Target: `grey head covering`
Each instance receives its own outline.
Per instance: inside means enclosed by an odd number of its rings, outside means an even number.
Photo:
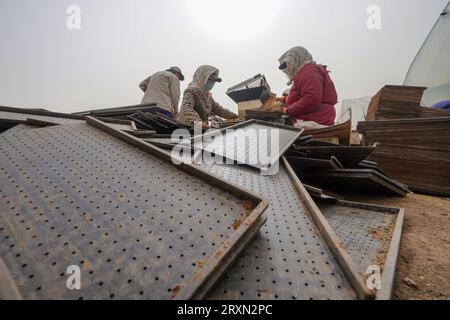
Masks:
[[[198,68],[194,74],[193,79],[193,80],[188,86],[188,88],[197,88],[203,90],[201,91],[206,91],[205,89],[209,78],[213,75],[214,81],[220,82],[222,80],[218,77],[219,75],[219,70],[216,68],[212,66],[208,65],[203,65]]]
[[[308,50],[301,46],[297,46],[289,50],[285,53],[279,58],[280,66],[286,63],[286,68],[283,69],[283,72],[288,76],[289,80],[288,85],[292,84],[295,77],[299,70],[303,68],[306,64],[315,63],[312,56],[308,51]]]

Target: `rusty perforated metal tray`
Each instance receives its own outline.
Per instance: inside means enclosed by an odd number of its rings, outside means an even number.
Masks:
[[[319,208],[330,224],[354,261],[358,272],[368,278],[374,271],[381,271],[381,284],[379,290],[377,290],[377,299],[387,300],[391,298],[394,278],[402,230],[404,215],[404,209],[370,204],[353,202],[341,200],[318,202]]]
[[[306,190],[302,190],[286,160],[275,176],[264,176],[254,169],[245,166],[233,165],[203,164],[201,166],[226,180],[243,186],[269,199],[270,203],[267,213],[268,221],[226,274],[222,280],[210,293],[209,299],[296,299],[305,300],[322,299],[352,299],[369,297],[357,278],[356,271],[344,252],[335,245],[336,238],[329,229],[319,230],[314,210],[306,197]]]
[[[0,136],[0,204],[3,208],[0,214],[0,256],[5,267],[0,269],[0,280],[11,278],[18,292],[0,292],[8,297],[31,299],[104,299],[115,298],[138,299],[185,299],[202,298],[257,232],[266,219],[263,213],[268,204],[264,199],[238,186],[224,181],[199,168],[185,164],[177,166],[171,163],[169,154],[134,137],[92,118],[88,118],[88,123],[64,125],[32,130],[18,130]],[[68,290],[66,269],[73,264],[81,268],[81,290]]]

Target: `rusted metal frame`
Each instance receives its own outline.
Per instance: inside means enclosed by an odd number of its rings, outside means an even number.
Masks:
[[[139,130],[135,129],[137,130],[122,130],[125,132],[134,136],[141,138],[149,138],[157,134],[155,130]],[[134,124],[134,121],[133,122]]]
[[[69,119],[78,120],[85,120],[87,116],[75,114],[68,114],[49,111],[26,109],[11,107],[0,106],[0,111],[12,113],[26,114],[31,115],[35,115],[49,117]],[[95,117],[107,123],[117,124],[130,125],[134,129],[136,129],[135,124],[134,126],[133,121],[107,118]]]
[[[262,226],[266,223],[267,217],[264,213],[255,220],[245,233],[241,232],[240,234],[234,233],[232,237],[235,241],[233,246],[229,248],[231,253],[227,255],[222,255],[223,248],[219,248],[213,256],[214,260],[210,259],[202,269],[214,271],[207,274],[207,278],[200,284],[196,276],[190,281],[186,285],[181,293],[175,298],[178,300],[187,299],[180,294],[189,289],[189,287],[196,288],[196,291],[188,298],[194,300],[200,300],[207,296],[207,294],[215,287],[209,283],[215,284],[219,281],[221,277],[249,244],[259,231]],[[246,224],[250,224],[247,221]],[[226,244],[224,248],[227,248]]]
[[[172,127],[178,126],[175,124],[168,123],[167,121],[158,119],[157,116],[152,117],[141,111],[138,111],[134,114],[136,118],[136,115],[144,119],[145,121],[143,122],[147,121],[151,123],[155,123],[155,125],[159,126],[164,130],[169,130],[171,126]]]
[[[88,124],[106,132],[115,137],[145,152],[171,162],[174,166],[207,182],[233,194],[239,198],[252,201],[254,208],[243,222],[221,246],[217,249],[212,258],[208,259],[202,269],[196,273],[182,290],[176,295],[175,299],[201,299],[219,278],[222,273],[226,270],[237,257],[244,246],[249,242],[259,229],[263,225],[267,218],[263,213],[270,203],[267,200],[237,185],[225,181],[219,177],[193,165],[185,163],[180,159],[181,165],[176,165],[173,163],[171,154],[138,138],[124,132],[116,129],[107,124],[96,119],[88,116],[86,120]]]
[[[298,167],[312,171],[323,169],[329,170],[336,169],[343,169],[342,165],[336,157],[332,156],[330,160],[322,159],[317,159],[313,158],[303,157],[292,156],[286,155],[286,158],[294,164],[294,166],[298,166]]]
[[[174,144],[161,142],[157,141],[153,141],[145,139],[142,139],[145,141],[162,149],[167,150],[172,150],[176,145]]]
[[[174,127],[179,127],[177,123],[172,119],[164,115],[156,113],[146,112],[138,110],[136,113],[138,115],[149,121],[154,121],[158,122],[158,125],[165,126],[168,130],[171,126]]]
[[[282,157],[282,161],[287,171],[287,173],[305,204],[308,212],[317,226],[324,240],[350,284],[353,288],[359,299],[375,299],[375,294],[373,291],[368,289],[362,276],[357,270],[351,257],[343,247],[341,240],[337,236],[325,217],[323,215],[295,173],[285,157]]]
[[[3,123],[13,125],[22,124],[23,122],[22,120],[18,120],[6,119],[1,119],[0,117],[0,124]]]
[[[383,185],[387,186],[386,183],[398,188],[402,190],[403,192],[408,193],[410,192],[409,187],[404,184],[390,178],[389,177],[384,175],[380,172],[374,169],[337,169],[333,171],[331,171],[337,174],[344,173],[348,173],[357,175],[360,174],[364,174],[371,175],[374,179],[375,180],[380,181]]]
[[[96,118],[101,117],[105,117],[109,118],[120,117],[130,114],[134,113],[138,110],[147,110],[158,105],[155,102],[150,104],[142,104],[130,106],[118,107],[94,110],[87,111],[74,113],[74,114],[81,115],[96,117]]]
[[[46,127],[59,125],[58,123],[54,123],[54,122],[40,120],[32,118],[28,118],[22,123],[24,124],[37,127]]]
[[[391,300],[392,294],[396,268],[399,254],[402,231],[404,220],[404,209],[399,209],[394,231],[392,235],[391,242],[389,247],[382,274],[381,287],[376,296],[377,300]]]
[[[388,252],[384,264],[383,271],[381,277],[381,289],[377,291],[376,298],[378,300],[390,300],[392,295],[392,291],[394,280],[401,238],[404,219],[404,214],[405,210],[403,208],[399,208],[377,205],[367,203],[355,202],[343,200],[339,200],[334,204],[351,208],[356,208],[397,215],[394,229],[389,246]]]
[[[133,122],[133,123],[137,123],[142,126],[149,130],[153,131],[157,131],[156,128],[155,128],[141,120],[131,115],[129,115],[125,116]]]
[[[0,258],[0,300],[21,300],[23,299],[18,288],[8,270],[1,257]]]
[[[79,115],[62,113],[47,111],[39,110],[27,109],[12,107],[0,106],[0,111],[14,113],[27,114],[32,115],[36,115],[50,117],[62,118],[78,120],[83,120],[86,118],[83,116]]]

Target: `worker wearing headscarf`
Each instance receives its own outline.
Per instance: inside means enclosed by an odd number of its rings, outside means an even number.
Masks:
[[[204,127],[208,126],[209,117],[216,115],[217,116],[227,119],[233,119],[239,117],[236,114],[220,106],[213,98],[210,91],[211,91],[216,83],[223,81],[219,76],[219,70],[213,66],[203,65],[197,69],[193,77],[193,81],[188,86],[184,93],[181,108],[177,118],[177,122],[183,125],[191,126],[196,122],[202,122]]]
[[[282,109],[283,113],[290,115],[296,119],[306,121],[313,121],[319,124],[329,126],[334,124],[336,113],[334,106],[337,102],[337,95],[334,84],[330,77],[326,66],[316,64],[311,54],[304,47],[294,47],[281,56],[279,60],[280,65],[279,69],[283,71],[287,76],[289,80],[288,85],[292,85],[286,101],[286,107]]]

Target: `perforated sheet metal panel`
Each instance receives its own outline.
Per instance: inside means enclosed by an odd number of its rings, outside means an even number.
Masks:
[[[170,299],[183,289],[185,284],[207,261],[236,228],[236,224],[249,214],[247,204],[221,189],[211,186],[203,181],[86,124],[77,124],[23,131],[0,136],[0,255],[24,298],[65,299],[151,298]],[[81,290],[68,290],[66,270],[71,264],[81,267]]]
[[[397,215],[390,213],[338,205],[324,204],[320,204],[319,207],[338,236],[343,243],[345,248],[353,260],[358,271],[363,275],[367,275],[367,268],[372,265],[383,265],[387,254],[394,229]]]
[[[83,120],[71,119],[67,118],[47,117],[49,116],[34,115],[22,113],[18,113],[10,112],[0,111],[0,119],[5,119],[19,121],[24,121],[28,119],[26,118],[32,118],[38,120],[55,123],[62,124],[67,124],[82,123],[85,121]]]
[[[195,145],[204,150],[226,158],[235,160],[239,163],[258,168],[266,168],[277,161],[288,147],[300,136],[301,132],[295,129],[291,130],[250,121],[248,124],[242,124],[235,128],[233,127],[218,131],[215,136],[210,139],[205,140],[201,145]],[[260,148],[267,145],[267,150]],[[278,136],[278,139],[272,138]]]
[[[40,127],[31,126],[26,124],[19,124],[7,130],[0,134],[3,136],[9,135],[21,132],[36,129]]]
[[[0,119],[10,120],[15,121],[25,121],[29,118],[38,120],[51,123],[61,124],[69,124],[84,123],[84,120],[72,119],[68,118],[56,117],[45,116],[39,115],[12,112],[0,111]],[[128,130],[132,129],[130,125],[122,124],[114,124],[109,124],[119,130]]]
[[[270,200],[270,204],[267,210],[268,220],[256,237],[249,245],[208,298],[216,299],[356,299],[355,294],[340,269],[315,227],[284,168],[281,168],[276,176],[261,176],[256,170],[236,165],[204,165],[202,167],[222,177],[226,180],[243,186]]]

